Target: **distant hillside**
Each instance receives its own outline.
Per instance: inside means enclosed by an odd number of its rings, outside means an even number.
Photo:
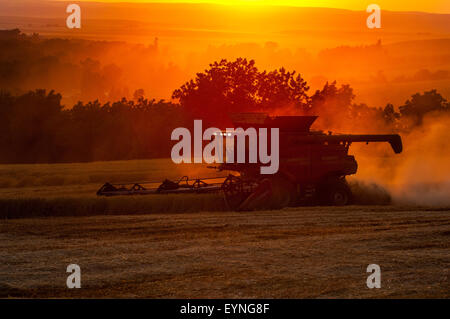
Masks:
[[[450,38],[450,15],[412,12],[382,12],[382,30],[369,30],[365,24],[367,12],[321,8],[273,7],[252,8],[202,4],[174,4],[86,3],[82,2],[83,26],[81,30],[68,30],[65,26],[67,2],[1,0],[0,5],[0,28],[18,27],[25,32],[38,32],[45,35],[54,35],[112,39],[126,39],[140,42],[151,41],[155,35],[168,42],[176,41],[183,44],[207,45],[213,43],[222,43],[232,41],[274,41],[287,44],[318,49],[343,44],[372,43],[381,38],[384,43],[411,40],[420,40],[440,38]]]
[[[367,12],[321,8],[271,7],[252,8],[205,4],[178,4],[82,3],[82,30],[70,30],[65,26],[67,2],[45,1],[0,0],[0,29],[19,29],[28,35],[39,33],[35,38],[3,45],[0,55],[0,86],[18,91],[40,88],[55,89],[63,94],[65,103],[71,105],[79,99],[86,100],[96,98],[107,100],[112,97],[132,96],[134,91],[141,88],[153,97],[169,99],[173,91],[210,63],[225,58],[231,60],[241,57],[256,60],[262,69],[286,68],[301,73],[311,86],[312,90],[319,89],[328,81],[351,84],[357,91],[358,100],[375,106],[389,103],[402,104],[411,93],[436,88],[446,96],[450,96],[450,14],[434,14],[415,12],[382,12],[382,30],[371,30],[366,27]]]

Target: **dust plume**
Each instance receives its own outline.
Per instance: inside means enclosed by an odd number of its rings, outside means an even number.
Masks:
[[[450,205],[450,150],[448,146],[450,135],[448,128],[450,121],[450,115],[441,113],[429,114],[424,117],[423,125],[414,129],[409,134],[402,134],[404,149],[403,153],[398,155],[388,154],[388,150],[379,146],[375,147],[378,154],[364,154],[365,145],[354,148],[351,153],[355,154],[359,164],[359,169],[355,179],[366,182],[375,183],[388,190],[395,204],[429,205],[433,206]]]

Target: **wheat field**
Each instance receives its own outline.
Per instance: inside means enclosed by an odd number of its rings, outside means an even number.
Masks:
[[[0,165],[0,218],[46,217],[55,216],[79,216],[158,213],[181,213],[207,211],[223,211],[227,209],[221,194],[152,195],[146,196],[124,196],[109,198],[100,197],[96,196],[96,192],[105,182],[118,183],[152,182],[155,187],[167,178],[175,181],[184,176],[193,178],[224,177],[230,172],[220,172],[209,168],[204,164],[186,164],[176,165],[169,159],[144,160],[59,164],[26,164]],[[356,204],[389,204],[389,196],[384,190],[376,185],[369,185],[354,180],[349,182],[356,199]]]
[[[225,210],[222,196],[217,194],[189,195],[179,196],[175,195],[127,196],[108,198],[96,196],[96,192],[105,182],[118,183],[154,182],[155,187],[167,178],[173,180],[177,180],[187,174],[190,178],[205,177],[227,176],[225,172],[217,172],[201,164],[194,169],[183,164],[179,165],[172,163],[170,159],[146,160],[59,164],[28,164],[0,165],[0,218],[38,217],[59,216],[84,216],[108,214],[130,214],[160,212],[185,212],[205,210],[214,211],[221,211]]]
[[[269,211],[227,212],[221,194],[125,196],[100,199],[94,193],[105,182],[161,181],[166,178],[177,179],[188,171],[165,160],[147,160],[78,164],[27,165],[0,165],[0,298],[112,298],[392,298],[450,298],[450,207],[386,206],[385,195],[379,188],[353,183],[351,188],[365,205],[342,207],[300,207]],[[366,266],[374,263],[380,265],[382,273],[382,288],[369,290],[366,285]],[[82,289],[66,288],[66,266],[73,263],[81,267]],[[189,175],[196,177],[217,176],[217,172],[201,167]],[[372,205],[378,201],[385,205]]]
[[[53,298],[63,297],[78,298],[334,298],[449,298],[450,240],[450,210],[384,206],[351,206],[346,208],[316,207],[292,208],[282,210],[239,213],[229,212],[199,212],[195,213],[17,219],[0,221],[0,297]],[[66,267],[73,262],[81,267],[81,289],[66,288]],[[369,289],[366,285],[367,274],[366,269],[369,264],[378,264],[381,269],[381,289]]]

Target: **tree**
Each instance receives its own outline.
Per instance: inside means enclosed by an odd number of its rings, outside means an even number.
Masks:
[[[178,99],[181,105],[197,118],[205,120],[211,124],[229,124],[228,117],[231,113],[248,112],[274,112],[277,108],[287,105],[293,105],[298,108],[305,107],[309,101],[307,93],[309,88],[303,78],[295,72],[288,72],[283,68],[269,72],[258,70],[253,60],[239,58],[232,63],[224,59],[210,64],[210,68],[201,73],[197,74],[195,79],[186,83],[180,88],[174,91],[172,98]]]
[[[338,121],[348,120],[353,117],[354,110],[352,108],[352,103],[355,96],[353,93],[353,89],[348,85],[342,85],[338,88],[335,81],[330,84],[327,81],[322,90],[317,90],[311,98],[311,105],[307,113],[313,115],[319,116],[318,122],[321,127],[332,127]]]
[[[435,90],[427,91],[422,94],[418,93],[414,94],[411,98],[405,102],[405,105],[399,107],[400,113],[403,118],[408,118],[411,122],[411,126],[417,126],[422,124],[424,115],[427,113],[435,111],[449,111],[449,106],[445,99]]]
[[[62,122],[61,111],[63,107],[60,103],[62,96],[52,91],[47,94],[45,90],[35,90],[19,96],[13,96],[9,94],[0,94],[0,122],[2,137],[0,140],[1,155],[0,160],[4,161],[20,163],[29,162],[50,162],[55,160],[59,156],[60,148],[64,142],[59,138],[60,128],[63,127]]]
[[[400,115],[399,113],[395,111],[394,105],[390,103],[388,103],[383,110],[383,117],[385,121],[386,124],[390,126],[394,126],[395,127],[400,117]]]
[[[144,89],[140,88],[142,89],[138,89],[134,92],[133,97],[134,101],[138,102],[139,101],[144,99],[145,97],[145,93]]]

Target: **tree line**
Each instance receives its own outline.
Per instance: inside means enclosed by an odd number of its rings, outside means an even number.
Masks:
[[[211,64],[208,69],[197,74],[195,78],[175,90],[172,97],[175,102],[145,98],[143,90],[136,91],[133,99],[122,99],[101,104],[97,101],[79,102],[68,109],[61,104],[62,95],[53,91],[37,90],[17,95],[4,90],[0,92],[0,163],[43,163],[117,160],[168,157],[172,146],[170,135],[175,127],[191,127],[194,119],[204,119],[205,125],[223,128],[230,124],[228,114],[242,112],[264,112],[274,115],[319,115],[317,126],[321,129],[352,130],[356,133],[396,132],[405,133],[421,125],[425,116],[430,113],[449,112],[450,104],[435,90],[415,94],[402,105],[396,108],[391,104],[378,108],[354,103],[355,94],[349,85],[338,86],[335,82],[326,84],[321,90],[311,93],[305,80],[294,71],[288,71],[283,68],[271,71],[259,71],[254,61],[241,58],[234,61],[222,60]]]

